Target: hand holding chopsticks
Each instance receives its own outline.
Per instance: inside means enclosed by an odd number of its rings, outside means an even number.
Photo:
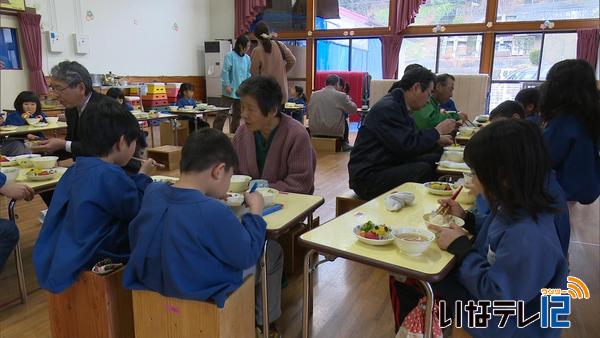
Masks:
[[[162,164],[157,162],[153,159],[150,158],[146,160],[141,158],[136,157],[132,157],[132,159],[141,162],[141,167],[139,172],[146,175],[150,173],[153,167],[154,168],[159,168],[161,169],[166,167]]]
[[[436,210],[436,214],[445,215],[452,209],[452,205],[449,204],[451,203],[444,203],[446,204],[441,204],[440,207]],[[459,186],[459,187],[453,194],[450,199],[450,200],[455,201],[457,197],[460,193],[463,187],[464,186]],[[445,200],[446,202],[449,200]]]

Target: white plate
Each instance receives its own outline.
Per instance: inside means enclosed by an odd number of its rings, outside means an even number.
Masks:
[[[452,195],[455,188],[451,183],[450,185],[451,189],[452,190],[440,190],[431,188],[431,184],[436,183],[444,184],[448,184],[450,183],[444,182],[426,182],[428,183],[424,183],[424,185],[428,192],[434,195],[441,196],[450,196]]]
[[[358,233],[362,225],[358,225],[353,228],[353,233],[358,240],[366,244],[377,246],[381,246],[389,244],[393,242],[394,240],[393,236],[391,234],[391,230],[389,234],[389,239],[384,239],[380,240],[370,239],[360,236]]]
[[[6,125],[8,126],[0,126],[0,131],[13,131],[17,129],[19,127],[11,125]]]
[[[35,124],[31,126],[35,127],[44,127],[48,126],[48,123],[42,122],[38,123]]]
[[[49,175],[40,176],[36,175],[25,174],[26,179],[30,181],[42,181],[51,180],[55,178],[57,173],[56,170],[50,170],[51,174]]]
[[[442,224],[434,223],[429,220],[432,215],[431,213],[423,215],[423,219],[426,225],[431,224],[442,227],[449,227],[449,224]],[[452,219],[451,223],[452,222],[461,227],[463,227],[465,223],[463,219],[460,218],[453,215],[450,215]]]

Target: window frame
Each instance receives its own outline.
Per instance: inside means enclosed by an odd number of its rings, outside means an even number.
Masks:
[[[482,36],[482,41],[481,50],[479,55],[480,59],[480,68],[482,63],[483,55],[483,41],[484,35],[483,33],[471,32],[472,33],[458,34],[433,34],[427,35],[411,36],[405,37],[405,39],[416,38],[429,38],[436,37],[436,54],[435,69],[430,70],[435,73],[439,73],[440,54],[441,40],[443,37],[464,36]]]

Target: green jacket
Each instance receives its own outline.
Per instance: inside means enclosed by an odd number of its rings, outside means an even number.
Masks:
[[[441,113],[439,105],[432,96],[427,104],[422,108],[416,111],[412,112],[412,115],[418,130],[433,128],[443,121],[447,119],[461,120],[457,112],[447,113]]]

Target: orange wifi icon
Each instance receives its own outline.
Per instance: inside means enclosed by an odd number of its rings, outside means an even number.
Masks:
[[[585,283],[580,279],[576,277],[572,276],[567,276],[567,290],[563,290],[563,293],[568,293],[572,299],[590,299],[590,294],[589,289]]]

